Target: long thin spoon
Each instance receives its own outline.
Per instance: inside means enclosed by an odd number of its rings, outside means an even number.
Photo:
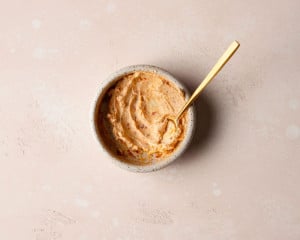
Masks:
[[[239,47],[241,45],[236,41],[235,41],[231,43],[231,44],[228,48],[220,58],[205,78],[197,88],[192,95],[179,112],[176,116],[177,117],[168,117],[171,121],[175,123],[176,127],[178,122],[178,121],[187,108],[197,99],[200,94],[205,88],[214,78],[233,55]]]

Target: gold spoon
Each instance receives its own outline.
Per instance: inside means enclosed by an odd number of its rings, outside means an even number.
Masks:
[[[177,128],[178,121],[187,108],[197,99],[200,94],[205,88],[214,78],[233,55],[239,47],[241,45],[236,41],[235,41],[231,43],[231,44],[221,57],[220,57],[218,61],[211,70],[205,78],[197,88],[192,95],[179,112],[175,117],[168,116],[170,117],[167,118],[173,122]]]

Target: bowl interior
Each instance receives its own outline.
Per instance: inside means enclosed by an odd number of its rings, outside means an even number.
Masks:
[[[139,164],[124,158],[116,155],[113,147],[113,143],[109,143],[105,137],[103,137],[103,131],[100,127],[99,121],[103,120],[99,118],[100,114],[100,111],[105,111],[105,108],[107,92],[124,76],[137,71],[150,72],[154,73],[161,76],[167,80],[172,82],[185,92],[185,98],[188,99],[189,97],[189,93],[187,89],[176,79],[172,75],[166,71],[160,68],[154,66],[144,65],[136,65],[124,68],[114,73],[101,84],[100,90],[97,95],[95,103],[94,102],[92,121],[93,129],[97,139],[108,157],[121,167],[131,171],[138,172],[148,172],[157,170],[167,165],[171,162],[175,160],[187,147],[192,137],[194,129],[194,107],[190,108],[187,113],[187,118],[186,131],[183,139],[172,153],[168,156],[164,158],[159,161],[152,161],[146,164]]]

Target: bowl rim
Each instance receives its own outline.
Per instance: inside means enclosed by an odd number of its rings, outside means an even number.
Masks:
[[[188,118],[187,131],[183,140],[171,155],[164,159],[164,160],[147,165],[141,165],[141,166],[128,163],[119,159],[115,156],[106,148],[104,143],[99,133],[98,128],[95,122],[102,99],[105,94],[110,87],[118,81],[121,77],[136,71],[140,71],[151,72],[155,73],[163,77],[177,85],[180,89],[184,90],[186,99],[190,98],[190,94],[187,88],[180,81],[167,71],[159,67],[151,65],[144,64],[132,65],[124,67],[114,72],[108,76],[105,80],[100,83],[100,86],[93,100],[90,113],[90,122],[93,134],[96,140],[99,144],[103,153],[114,163],[120,167],[127,170],[134,172],[143,172],[141,173],[156,171],[165,167],[177,159],[189,146],[194,134],[195,130],[195,117],[196,117],[194,104],[188,110]]]

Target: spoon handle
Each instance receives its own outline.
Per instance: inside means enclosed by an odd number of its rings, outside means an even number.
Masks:
[[[231,44],[221,57],[220,57],[218,61],[211,70],[194,92],[190,98],[185,104],[178,114],[176,118],[178,120],[185,111],[196,99],[204,89],[218,73],[234,54],[240,45],[237,41],[235,41],[231,43]]]

